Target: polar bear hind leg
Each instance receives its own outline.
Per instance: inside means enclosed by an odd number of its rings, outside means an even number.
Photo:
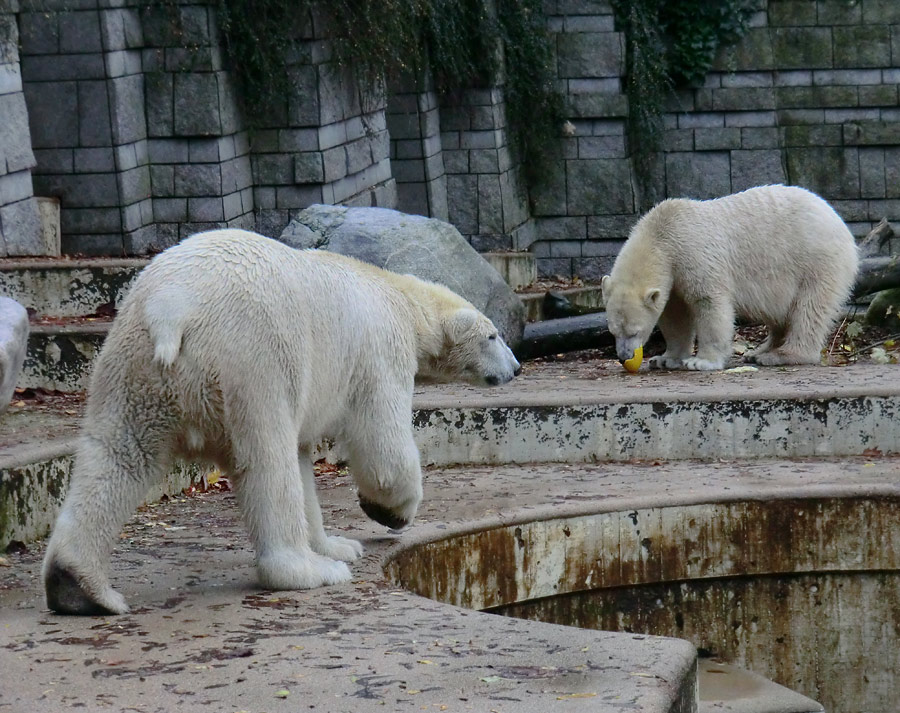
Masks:
[[[49,541],[43,564],[43,576],[48,607],[57,613],[76,614],[125,613],[129,609],[121,594],[112,589],[108,577],[108,561],[114,543],[125,523],[140,503],[149,487],[161,480],[169,460],[165,444],[168,439],[151,428],[139,437],[122,427],[111,439],[87,434],[80,439],[70,489]]]
[[[776,334],[769,351],[756,350],[747,356],[748,360],[764,366],[796,364],[818,364],[821,360],[821,351],[841,304],[835,304],[833,288],[823,289],[804,287],[800,291],[791,309],[781,343],[776,340],[780,335]]]
[[[684,368],[691,370],[719,370],[723,368],[732,351],[734,328],[734,308],[729,298],[724,296],[713,296],[700,298],[694,305],[697,334],[697,355],[684,360]]]

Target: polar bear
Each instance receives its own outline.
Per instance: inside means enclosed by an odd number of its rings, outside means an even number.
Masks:
[[[432,381],[461,380],[480,385],[504,384],[520,372],[520,365],[488,319],[449,289],[324,251],[300,251],[247,231],[222,230],[198,234],[160,254],[143,270],[126,297],[95,365],[70,488],[49,542],[42,569],[48,606],[59,613],[122,613],[129,610],[121,594],[111,588],[107,571],[112,543],[150,485],[160,481],[175,456],[212,462],[233,478],[237,500],[254,545],[259,582],[269,589],[303,589],[350,580],[349,562],[361,555],[362,546],[354,540],[326,535],[316,495],[310,449],[325,436],[333,436],[347,448],[361,507],[372,519],[395,529],[410,523],[422,498],[420,459],[413,437],[411,412],[414,377]]]
[[[735,317],[768,326],[768,339],[744,358],[761,365],[818,363],[825,340],[854,283],[858,266],[856,241],[842,220],[824,200],[803,188],[769,184],[713,200],[665,199],[635,224],[610,273],[601,280],[610,331],[615,337],[618,358],[625,362],[646,342],[657,321],[666,342],[666,352],[650,360],[650,368],[721,370],[731,354]]]

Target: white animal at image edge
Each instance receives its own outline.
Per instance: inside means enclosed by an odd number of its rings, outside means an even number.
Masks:
[[[224,230],[196,235],[156,257],[138,278],[128,294],[96,362],[70,488],[48,545],[42,570],[49,607],[60,613],[127,612],[124,598],[109,585],[108,560],[113,542],[151,484],[159,482],[176,457],[209,461],[233,479],[237,501],[255,548],[259,584],[269,589],[301,589],[347,581],[351,575],[346,563],[363,551],[358,541],[326,535],[316,495],[310,449],[324,437],[335,437],[347,450],[362,509],[373,519],[393,529],[410,523],[422,498],[421,470],[411,422],[414,377],[437,381],[460,380],[479,385],[504,384],[521,371],[518,362],[488,319],[447,288],[324,251],[299,251],[246,231]]]

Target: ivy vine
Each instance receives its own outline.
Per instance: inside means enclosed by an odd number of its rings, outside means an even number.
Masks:
[[[618,23],[626,37],[626,91],[629,101],[628,131],[638,179],[642,189],[642,208],[648,208],[659,199],[661,173],[657,164],[663,134],[662,119],[667,96],[674,86],[693,85],[701,82],[712,66],[719,48],[737,41],[746,31],[752,0],[680,0],[676,3],[665,0],[610,0]]]
[[[429,71],[439,92],[446,94],[503,82],[511,143],[529,181],[535,181],[546,172],[541,170],[554,146],[562,115],[562,96],[556,91],[552,49],[541,8],[541,0],[378,0],[216,0],[227,53],[236,72],[248,110],[258,106],[257,117],[286,97],[290,89],[289,64],[304,55],[314,25],[317,37],[333,37],[335,58],[354,72],[361,86],[373,86],[389,73],[401,72],[419,78]],[[252,121],[255,112],[247,111]]]

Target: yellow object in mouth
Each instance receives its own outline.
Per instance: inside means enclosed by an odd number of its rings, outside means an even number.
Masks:
[[[637,373],[642,363],[643,357],[643,350],[642,346],[639,346],[634,350],[632,358],[622,362],[626,370],[631,373]]]

